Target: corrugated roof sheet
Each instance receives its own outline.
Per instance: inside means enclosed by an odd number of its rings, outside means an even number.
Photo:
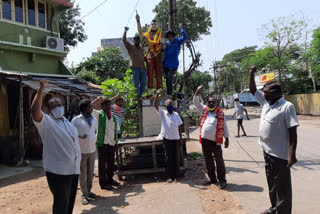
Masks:
[[[64,95],[70,95],[70,96],[74,95],[95,96],[99,96],[103,93],[101,93],[102,89],[100,86],[92,84],[82,80],[74,79],[49,78],[41,77],[32,77],[32,79],[25,79],[23,80],[23,84],[35,90],[39,90],[40,86],[40,80],[44,79],[48,81],[48,86],[45,90],[45,93],[53,92],[58,93]],[[8,78],[8,79],[17,81],[17,79],[13,78]]]

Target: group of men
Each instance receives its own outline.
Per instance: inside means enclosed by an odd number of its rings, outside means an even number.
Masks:
[[[139,34],[134,37],[134,43],[132,44],[128,41],[126,35],[129,28],[126,26],[123,36],[123,41],[130,57],[130,67],[132,71],[135,88],[138,98],[142,97],[148,76],[148,95],[152,97],[154,85],[154,75],[156,80],[156,89],[162,89],[162,75],[165,74],[167,90],[168,95],[172,96],[173,92],[173,84],[176,73],[179,66],[179,62],[178,58],[181,46],[187,38],[187,34],[180,23],[179,27],[182,35],[182,37],[176,37],[174,30],[168,30],[165,34],[166,42],[162,37],[162,32],[156,20],[153,20],[150,27],[147,32],[143,33],[140,21],[140,15],[136,15],[137,26]],[[148,45],[148,51],[145,56],[144,51],[140,44],[140,37],[144,39]]]
[[[126,113],[122,107],[124,101],[119,94],[111,99],[99,97],[93,101],[86,99],[80,101],[79,106],[81,114],[72,119],[71,124],[64,116],[64,109],[62,101],[57,98],[50,99],[47,104],[48,115],[42,111],[42,103],[47,81],[42,80],[38,91],[33,101],[31,108],[32,117],[41,137],[43,144],[43,163],[49,187],[53,195],[53,213],[72,213],[75,201],[78,183],[79,179],[82,196],[82,203],[87,205],[92,197],[96,199],[97,195],[91,192],[96,154],[96,148],[98,152],[98,164],[99,182],[101,189],[109,190],[120,184],[113,179],[116,145],[121,134],[121,126]],[[281,88],[278,83],[272,82],[265,85],[262,93],[256,89],[254,79],[255,67],[250,68],[250,90],[259,104],[263,106],[260,123],[260,138],[259,143],[263,149],[266,166],[266,173],[271,203],[271,207],[261,214],[290,214],[292,207],[292,197],[290,167],[297,162],[296,156],[297,134],[296,128],[299,124],[296,115],[294,106],[283,98]],[[139,35],[147,42],[149,48],[146,58],[140,43],[140,36],[134,36],[134,44],[130,44],[126,39],[127,27],[123,35],[123,41],[128,51],[130,58],[130,64],[138,97],[142,97],[148,73],[148,94],[153,95],[153,77],[155,73],[157,92],[155,102],[155,108],[161,119],[164,144],[166,155],[168,178],[169,183],[176,181],[178,171],[177,160],[177,147],[182,139],[181,131],[182,121],[178,113],[176,113],[171,99],[165,100],[165,109],[161,108],[158,103],[159,97],[162,93],[162,66],[166,77],[167,85],[167,94],[172,95],[172,81],[179,65],[178,57],[181,44],[187,39],[187,35],[181,25],[179,26],[183,37],[176,38],[173,31],[168,31],[165,36],[169,41],[162,42],[162,32],[155,20],[147,32],[143,34],[140,22],[140,17],[137,13],[136,17]],[[226,149],[229,145],[229,133],[224,113],[217,105],[217,99],[212,96],[207,96],[207,105],[200,103],[199,95],[204,86],[199,86],[194,95],[193,102],[201,115],[199,140],[201,144],[209,179],[205,185],[217,184],[222,190],[227,187],[226,169],[223,157],[222,143]],[[246,109],[239,103],[239,99],[235,99],[235,114],[238,121],[238,133],[236,137],[240,137],[240,127],[243,132],[243,136],[247,136],[242,123],[244,111],[248,117]],[[163,62],[162,57],[163,50],[165,52]],[[147,73],[145,67],[145,60],[147,67]]]

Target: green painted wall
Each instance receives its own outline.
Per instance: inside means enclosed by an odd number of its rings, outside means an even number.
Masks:
[[[0,49],[0,66],[5,70],[19,71],[26,72],[38,73],[59,74],[63,74],[70,75],[70,73],[60,67],[60,63],[59,59],[55,56],[28,53],[9,50],[1,51]]]
[[[48,4],[47,17],[47,24],[48,30],[32,26],[22,24],[0,19],[0,67],[5,70],[39,73],[56,74],[71,75],[70,74],[66,67],[59,61],[65,57],[66,57],[67,53],[61,52],[57,52],[45,49],[45,40],[46,36],[51,36],[58,37],[59,28],[58,17],[57,15],[61,9],[51,4]],[[23,35],[23,40],[22,47],[19,43],[19,35]],[[27,37],[31,37],[31,47],[27,46]],[[34,48],[32,47],[40,47],[41,49]],[[1,41],[11,43],[1,43]],[[16,44],[9,44],[14,43]]]

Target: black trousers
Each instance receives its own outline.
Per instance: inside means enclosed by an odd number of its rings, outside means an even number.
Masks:
[[[78,179],[79,175],[60,175],[56,174],[46,171],[46,175],[48,184],[54,200],[53,203],[53,214],[72,214],[74,206],[76,195],[78,183]]]
[[[174,180],[176,179],[177,171],[177,149],[178,141],[180,140],[169,140],[164,138],[164,142],[166,154],[167,172],[170,179]]]
[[[104,187],[112,183],[113,179],[115,156],[115,146],[107,145],[109,144],[105,144],[101,147],[98,147],[98,163],[99,181],[100,187]]]
[[[218,181],[221,182],[226,182],[226,171],[223,156],[222,149],[220,145],[219,145],[214,141],[213,141],[206,139],[202,139],[202,149],[205,159],[206,166],[209,178],[214,183]],[[217,177],[216,174],[216,167],[217,169]]]
[[[288,161],[283,159],[278,158],[270,155],[264,152],[264,157],[266,165],[265,166],[266,175],[269,189],[269,196],[271,203],[271,209],[274,214],[291,214],[292,208],[292,195],[291,176],[290,169],[291,168],[287,167]]]

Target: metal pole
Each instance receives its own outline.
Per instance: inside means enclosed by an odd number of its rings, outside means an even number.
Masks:
[[[174,22],[173,13],[174,15],[173,6],[173,0],[169,0],[168,2],[169,6],[168,4],[169,8],[169,30],[173,30],[173,20]]]
[[[22,78],[23,77],[19,76],[19,87],[20,91],[19,96],[19,144],[20,150],[19,154],[20,156],[20,160],[19,164],[22,164],[24,160],[24,122],[23,105],[23,93]]]

